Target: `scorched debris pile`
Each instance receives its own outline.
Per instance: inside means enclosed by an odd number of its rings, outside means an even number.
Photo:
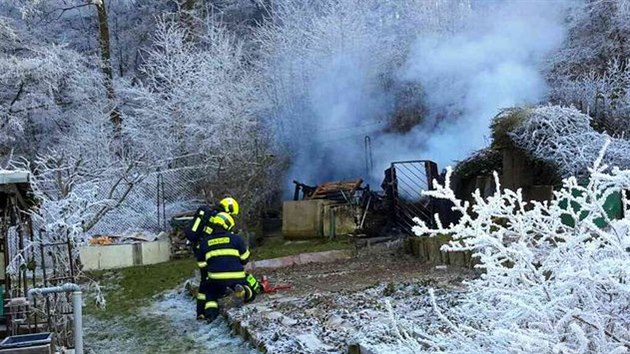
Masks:
[[[426,223],[431,223],[435,213],[439,212],[442,221],[449,222],[455,218],[449,208],[441,202],[422,195],[423,191],[434,189],[433,183],[436,179],[439,183],[443,183],[444,175],[438,174],[437,165],[431,161],[402,161],[393,163],[384,173],[384,179],[381,185],[382,190],[377,192],[371,189],[369,185],[364,185],[362,179],[328,182],[315,186],[295,181],[294,200],[324,200],[333,205],[337,204],[339,209],[350,209],[353,216],[354,229],[351,234],[358,237],[366,237],[388,234],[411,234],[411,228],[414,224],[412,220],[416,216],[424,219]],[[333,217],[333,221],[339,218]]]

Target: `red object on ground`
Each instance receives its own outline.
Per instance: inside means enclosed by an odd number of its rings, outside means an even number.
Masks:
[[[293,286],[289,285],[283,285],[271,286],[267,277],[268,276],[263,276],[261,282],[260,281],[263,291],[263,293],[272,293],[278,291],[278,290],[289,289]]]

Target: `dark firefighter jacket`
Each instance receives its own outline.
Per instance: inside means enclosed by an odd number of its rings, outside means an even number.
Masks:
[[[205,270],[207,273],[207,279],[211,281],[216,280],[242,280],[246,278],[244,266],[248,261],[250,253],[244,241],[240,235],[223,230],[215,230],[209,235],[204,236],[199,245],[199,253],[205,261]]]
[[[200,239],[204,236],[204,233],[209,233],[212,231],[206,229],[209,225],[209,219],[217,214],[218,210],[207,206],[203,206],[198,208],[192,221],[189,226],[185,230],[185,235],[188,240],[195,248],[198,243]]]

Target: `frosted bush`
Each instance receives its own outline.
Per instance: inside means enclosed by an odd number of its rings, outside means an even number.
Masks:
[[[589,170],[590,180],[587,186],[580,186],[574,177],[565,179],[561,190],[554,192],[554,199],[546,203],[525,201],[521,192],[498,188],[494,195],[483,200],[478,190],[474,194],[474,205],[458,200],[448,182],[427,194],[452,201],[463,216],[456,225],[443,226],[437,217],[438,228],[431,229],[418,219],[414,231],[418,236],[450,233],[454,240],[443,248],[448,251],[470,250],[477,257],[484,272],[479,278],[469,282],[467,294],[459,305],[443,312],[438,302],[434,308],[443,313],[444,329],[435,333],[428,333],[422,336],[431,339],[427,345],[445,352],[471,353],[626,353],[630,351],[630,223],[628,196],[630,185],[630,171],[602,164],[608,141]],[[604,202],[614,193],[621,193],[625,217],[618,220],[608,219],[603,208]],[[562,216],[574,219],[574,227],[563,223]],[[606,227],[597,227],[597,218],[605,222]],[[566,201],[577,207],[566,209]],[[497,187],[500,180],[495,172]]]
[[[542,160],[551,162],[556,165],[563,177],[586,174],[592,163],[597,157],[602,145],[608,140],[610,144],[602,160],[608,164],[626,168],[630,168],[630,141],[623,138],[612,138],[607,134],[597,132],[591,128],[591,118],[574,108],[547,105],[534,108],[528,111],[528,116],[520,125],[511,131],[510,136],[516,145],[531,153],[535,157]]]

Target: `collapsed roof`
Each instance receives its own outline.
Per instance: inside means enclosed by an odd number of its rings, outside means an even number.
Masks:
[[[369,187],[361,187],[363,180],[361,179],[354,179],[356,180],[336,181],[323,183],[316,186],[310,186],[297,181],[293,181],[296,186],[295,189],[294,200],[298,200],[300,191],[302,192],[303,199],[309,200],[314,199],[323,199],[341,202],[348,202],[353,198],[355,193],[359,191],[369,190]]]

